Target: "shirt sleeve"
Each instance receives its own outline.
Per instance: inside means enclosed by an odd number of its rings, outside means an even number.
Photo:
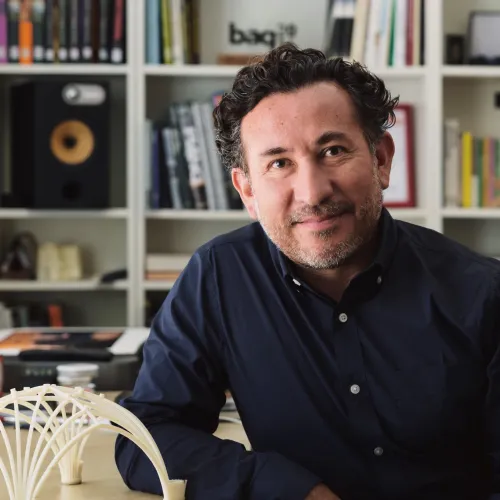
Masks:
[[[153,322],[150,334],[143,348],[143,361],[132,396],[122,401],[122,405],[138,417],[146,426],[157,444],[162,455],[170,478],[187,480],[186,498],[190,500],[262,500],[303,500],[320,480],[313,474],[279,454],[247,451],[243,445],[229,440],[222,440],[212,435],[218,427],[218,417],[225,400],[226,379],[223,358],[223,347],[216,284],[208,251],[204,254],[195,254],[168,295]],[[121,476],[130,489],[156,494],[162,494],[156,471],[145,454],[126,438],[118,436],[115,449],[115,460]]]
[[[485,409],[486,431],[486,447],[488,454],[488,460],[491,466],[492,484],[489,500],[500,500],[500,270],[496,276],[492,298],[488,314],[490,319],[489,324],[490,335],[488,337],[488,365],[487,370],[488,386]]]

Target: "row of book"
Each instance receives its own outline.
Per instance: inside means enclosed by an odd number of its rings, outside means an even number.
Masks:
[[[146,160],[147,168],[145,173],[147,209],[171,208],[176,209],[196,209],[223,210],[244,208],[239,195],[232,184],[230,174],[224,169],[215,145],[215,134],[212,116],[214,104],[221,94],[216,94],[212,100],[176,102],[168,106],[165,119],[155,122],[146,120]]]
[[[324,44],[324,50],[331,57],[339,56],[362,62],[370,68],[419,66],[424,64],[425,32],[425,0],[329,0],[329,10],[330,14],[327,19]]]
[[[199,0],[147,0],[146,7],[146,62],[150,64],[196,64],[200,62],[199,41],[199,21],[200,13]]]
[[[0,302],[0,329],[5,329],[25,327],[46,327],[44,326],[59,327],[64,326],[63,321],[63,306],[58,303],[44,303],[35,301],[33,302],[23,302],[16,304],[11,304],[4,302]]]
[[[474,208],[479,207],[495,207],[500,208],[500,139],[490,136],[480,137],[467,130],[461,130],[460,123],[458,119],[446,119],[444,125],[444,204],[448,207]]]
[[[110,63],[121,64],[126,62],[126,0],[0,0],[0,63],[32,64],[37,63]]]

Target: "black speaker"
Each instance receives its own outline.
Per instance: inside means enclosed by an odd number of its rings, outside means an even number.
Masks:
[[[11,90],[11,171],[12,205],[40,209],[97,209],[109,207],[110,162],[109,131],[110,110],[109,85],[105,82],[96,83],[48,81],[36,81],[13,86]]]

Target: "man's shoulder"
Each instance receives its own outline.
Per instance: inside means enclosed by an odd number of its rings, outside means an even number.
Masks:
[[[472,267],[476,270],[489,274],[500,274],[500,260],[494,258],[477,252],[465,245],[439,232],[429,228],[402,221],[397,221],[398,230],[403,244],[408,244],[425,260],[434,262],[457,269],[465,270]]]

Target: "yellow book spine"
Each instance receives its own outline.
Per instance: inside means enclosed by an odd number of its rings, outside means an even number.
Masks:
[[[162,32],[163,54],[163,64],[172,64],[172,53],[171,32],[170,25],[171,21],[170,16],[170,9],[169,4],[170,0],[161,0],[161,28]]]
[[[472,180],[473,158],[473,140],[471,132],[464,132],[462,135],[462,207],[468,208],[472,206]]]
[[[489,170],[490,160],[490,142],[489,138],[483,138],[483,160],[482,171],[483,175],[482,184],[482,206],[485,207],[490,206],[489,192],[490,182],[490,174]]]

